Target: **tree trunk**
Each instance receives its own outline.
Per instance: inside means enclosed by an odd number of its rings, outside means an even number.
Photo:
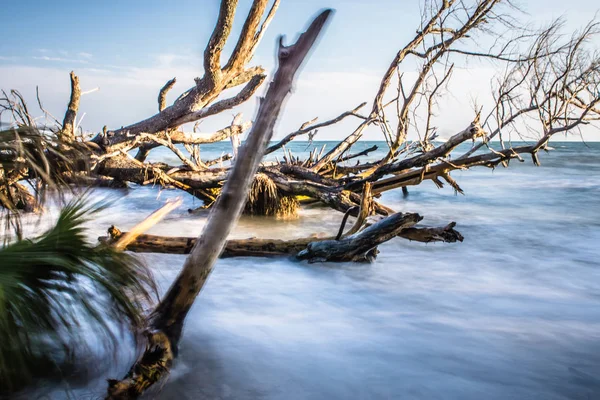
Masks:
[[[255,238],[243,239],[228,239],[220,255],[221,258],[240,257],[277,257],[294,256],[307,248],[309,244],[323,241],[334,240],[334,236],[326,237],[319,237],[315,235],[308,237],[288,240]],[[197,241],[196,237],[179,237],[142,234],[126,246],[126,250],[141,253],[189,254]],[[463,242],[463,236],[453,228],[457,225],[453,222],[444,227],[431,228],[427,227],[414,227],[402,228],[396,236],[406,239],[425,243],[436,242],[452,243],[458,241]],[[100,237],[99,241],[105,243],[115,243],[128,232],[122,232],[112,225],[108,230],[109,236]],[[387,235],[386,231],[382,231],[381,235]]]
[[[255,124],[242,148],[217,203],[212,210],[203,233],[194,245],[179,275],[150,317],[147,332],[148,343],[145,352],[122,381],[110,381],[108,391],[108,399],[124,399],[137,398],[148,387],[164,377],[176,355],[185,317],[211,272],[215,261],[221,253],[228,235],[239,217],[246,201],[248,188],[257,170],[267,145],[273,134],[273,128],[282,108],[285,99],[291,90],[295,74],[314,43],[332,10],[324,10],[312,23],[306,32],[302,34],[294,45],[285,48],[280,37],[278,53],[279,65],[268,91],[259,108]]]

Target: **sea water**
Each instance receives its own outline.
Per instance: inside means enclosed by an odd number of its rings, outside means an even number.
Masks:
[[[380,246],[381,253],[374,263],[306,263],[287,258],[237,258],[220,260],[187,317],[178,357],[167,383],[149,397],[160,399],[476,399],[600,399],[600,143],[552,142],[553,152],[539,156],[543,166],[535,167],[525,155],[525,162],[511,161],[510,168],[476,168],[452,173],[466,194],[458,195],[449,187],[439,189],[430,181],[409,189],[410,195],[405,199],[399,189],[385,193],[380,202],[398,211],[416,212],[424,216],[423,225],[443,226],[454,220],[465,239],[463,243],[418,243],[396,238]],[[293,238],[319,233],[335,234],[343,215],[326,207],[303,208],[297,220],[285,221],[259,217],[242,217],[232,237]],[[126,231],[168,199],[182,193],[149,187],[137,187],[127,191],[96,190],[95,196],[111,196],[116,203],[90,226],[90,239],[102,235],[111,223]],[[44,398],[100,398],[107,388],[104,379],[123,377],[134,357],[130,342],[124,339],[120,356],[99,364],[91,381],[43,391]],[[148,232],[161,235],[198,236],[206,221],[206,215],[189,215],[186,210],[202,204],[186,195],[183,206]],[[186,256],[150,254],[143,255],[164,293],[177,275]],[[330,149],[335,142],[290,143],[293,154],[305,156],[314,147]],[[204,160],[231,151],[226,141],[202,152]],[[177,164],[175,156],[154,152],[153,158]],[[385,151],[385,143],[377,143],[379,151],[360,160],[375,159]],[[352,150],[358,152],[375,143],[359,142]]]

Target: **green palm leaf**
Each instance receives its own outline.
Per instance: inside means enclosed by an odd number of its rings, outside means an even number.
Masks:
[[[137,258],[107,246],[91,246],[85,239],[84,223],[95,213],[105,207],[99,204],[88,206],[85,200],[76,200],[64,207],[54,227],[42,235],[32,240],[19,240],[0,249],[0,381],[4,390],[12,391],[29,382],[60,360],[66,360],[72,352],[72,339],[77,336],[80,320],[91,321],[97,325],[108,341],[115,339],[108,322],[113,318],[137,327],[143,322],[141,312],[151,299],[154,283],[148,271]]]

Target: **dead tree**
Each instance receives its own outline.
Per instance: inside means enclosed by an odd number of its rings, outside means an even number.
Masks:
[[[600,57],[588,44],[599,33],[596,21],[569,37],[563,35],[558,21],[539,31],[524,29],[512,15],[517,12],[508,0],[426,0],[416,35],[398,51],[383,75],[377,93],[365,113],[365,103],[322,122],[308,121],[268,148],[274,125],[297,70],[330,13],[322,13],[292,47],[279,46],[279,67],[253,123],[236,116],[230,125],[212,134],[199,134],[185,126],[239,105],[251,98],[267,77],[262,67],[250,65],[254,53],[278,7],[280,0],[254,0],[228,61],[221,63],[222,50],[230,36],[238,0],[222,0],[217,22],[204,53],[204,76],[169,105],[166,100],[175,78],[158,91],[158,114],[118,129],[105,129],[89,140],[78,133],[77,113],[81,95],[77,75],[71,74],[71,97],[62,123],[45,112],[54,127],[39,127],[17,91],[0,98],[0,112],[9,114],[16,126],[0,132],[0,205],[14,213],[18,209],[37,212],[36,198],[23,183],[29,182],[36,194],[56,180],[84,185],[151,185],[182,190],[200,199],[211,214],[204,234],[198,238],[135,235],[125,246],[132,251],[190,254],[180,274],[148,320],[146,349],[123,380],[110,382],[108,399],[135,398],[166,375],[176,354],[185,318],[219,256],[288,256],[311,261],[374,261],[379,244],[397,237],[426,243],[463,241],[453,222],[443,227],[423,227],[418,224],[423,217],[415,213],[399,214],[375,199],[383,192],[418,185],[427,180],[463,193],[459,183],[452,178],[451,171],[479,166],[494,168],[527,155],[539,166],[539,150],[547,150],[548,141],[558,133],[574,132],[600,119]],[[339,212],[343,222],[337,236],[282,241],[268,238],[225,241],[241,211],[271,215],[295,213],[300,198],[322,203]],[[476,110],[461,130],[442,143],[436,133],[445,122],[435,115],[442,105],[456,64],[472,59],[488,61],[501,71],[492,83],[491,102]],[[344,119],[357,120],[355,128],[329,151],[315,149],[303,160],[284,147],[292,140],[309,137]],[[216,160],[202,160],[199,148],[250,131],[232,167],[226,161],[232,157],[226,154]],[[379,128],[388,147],[383,158],[361,162],[373,149],[353,153],[352,148],[370,126]],[[180,165],[147,162],[148,153],[158,147],[168,148],[181,161]],[[275,163],[260,162],[264,154],[282,152],[283,159]],[[106,241],[119,243],[124,234],[114,227]],[[400,71],[417,63],[416,77],[410,80]],[[473,44],[486,38],[493,44],[489,49],[473,48]],[[218,99],[224,90],[242,87],[233,97]],[[515,136],[529,140],[529,144],[512,146],[510,138]],[[463,143],[473,143],[465,154],[457,154],[457,148]],[[344,228],[350,215],[356,218],[349,231]],[[491,146],[491,139],[499,139],[499,146]],[[137,150],[135,158],[128,153]]]
[[[447,185],[462,194],[460,184],[450,176],[454,169],[505,166],[527,154],[539,165],[539,155],[554,134],[578,131],[582,126],[595,123],[600,117],[599,99],[600,60],[588,43],[599,34],[596,21],[569,37],[562,34],[559,21],[539,31],[526,28],[513,16],[519,13],[508,0],[426,0],[416,34],[396,53],[382,77],[378,90],[367,111],[363,113],[366,103],[323,122],[308,121],[267,148],[266,153],[281,152],[282,160],[275,163],[261,163],[246,212],[268,215],[294,214],[299,205],[298,199],[320,202],[349,216],[359,216],[363,188],[369,183],[374,197],[385,191],[401,189],[406,196],[408,187],[430,180],[440,187]],[[229,38],[237,6],[237,0],[223,0],[216,25],[204,52],[204,76],[169,106],[165,96],[173,86],[175,79],[168,81],[158,94],[158,114],[116,130],[106,129],[87,142],[75,133],[79,90],[77,76],[71,75],[72,96],[63,123],[56,121],[54,148],[66,149],[77,147],[81,161],[62,173],[64,180],[75,183],[155,185],[182,190],[202,200],[202,210],[216,205],[232,172],[225,155],[217,160],[202,160],[199,147],[245,133],[253,125],[237,116],[230,125],[212,134],[201,134],[184,129],[187,124],[233,108],[250,98],[265,79],[264,69],[248,65],[279,5],[279,1],[254,0],[232,52],[225,64],[221,63],[222,48]],[[486,60],[500,72],[494,80],[489,102],[473,112],[472,121],[465,121],[465,128],[441,144],[437,133],[446,122],[435,115],[447,96],[448,85],[453,79],[454,66],[468,60]],[[315,148],[305,160],[295,156],[286,146],[290,141],[305,137],[311,140],[317,132],[344,119],[356,119],[357,123],[348,136],[328,151]],[[10,194],[24,200],[16,201],[20,208],[34,210],[34,204],[16,184],[25,179],[37,179],[43,171],[32,171],[35,166],[13,164],[2,170],[0,200],[5,205]],[[383,158],[368,162],[359,161],[370,151],[353,153],[352,148],[367,129],[374,126],[380,129],[388,147]],[[146,162],[147,154],[158,146],[170,149],[181,161],[180,166]],[[392,216],[395,211],[373,199],[373,214]],[[224,89],[242,87],[236,95],[217,101]],[[402,72],[407,66],[418,65],[415,78],[409,79]],[[511,136],[530,140],[528,145],[511,146]],[[455,232],[454,225],[431,229],[442,237],[444,232]],[[457,148],[463,143],[473,143],[469,151],[457,155]],[[418,226],[411,229],[415,238],[425,231]],[[491,139],[500,139],[499,146],[491,146]],[[490,48],[481,48],[480,43],[492,43]],[[128,153],[135,148],[138,154],[133,158]],[[449,241],[458,241],[458,236],[452,233]],[[51,163],[64,166],[56,157]],[[21,106],[17,114],[28,115]],[[14,135],[11,146],[19,140]],[[418,140],[406,140],[415,135]]]
[[[255,124],[242,148],[220,197],[212,211],[204,231],[195,244],[185,262],[182,270],[173,284],[151,315],[148,322],[146,350],[122,381],[111,381],[108,390],[108,399],[124,399],[137,398],[147,388],[165,376],[176,353],[185,318],[194,301],[207,279],[215,262],[222,250],[228,235],[239,217],[244,206],[248,189],[257,170],[267,145],[273,134],[273,129],[286,97],[291,90],[295,74],[314,43],[332,10],[324,10],[312,23],[305,33],[300,36],[295,44],[288,47],[283,45],[283,38],[280,38],[278,52],[279,66],[265,97],[261,102]]]
[[[518,28],[518,23],[510,14],[516,12],[509,3],[501,0],[480,0],[469,3],[447,0],[426,2],[419,29],[415,37],[399,50],[382,78],[379,89],[366,116],[358,113],[364,104],[320,124],[310,120],[266,151],[284,150],[283,162],[276,165],[265,165],[260,170],[273,181],[281,197],[308,196],[343,212],[360,204],[358,193],[366,182],[372,182],[374,193],[419,184],[428,178],[441,187],[446,182],[459,193],[463,190],[449,175],[453,169],[504,164],[523,153],[529,153],[538,162],[537,152],[545,147],[551,136],[557,133],[576,130],[598,118],[596,83],[598,79],[598,60],[586,47],[587,40],[597,34],[597,25],[593,23],[567,40],[561,39],[558,22],[539,32]],[[489,60],[501,71],[508,71],[495,80],[494,105],[480,113],[465,129],[441,144],[436,144],[438,126],[441,121],[436,121],[435,110],[443,100],[455,63],[473,58]],[[181,188],[212,204],[218,195],[219,188],[227,178],[228,169],[206,168],[175,151],[185,167],[140,164],[117,156],[118,161],[104,160],[99,172],[117,179],[141,183],[156,182]],[[347,117],[357,117],[360,122],[350,135],[324,155],[313,152],[305,161],[295,157],[283,147],[292,140],[338,122]],[[194,135],[180,132],[137,132],[138,126],[148,126],[156,117],[114,132],[107,132],[109,147],[117,148],[125,143],[128,149],[149,141],[173,149],[173,144],[189,142]],[[370,125],[379,126],[389,147],[386,155],[380,160],[351,166],[344,163],[358,155],[346,155]],[[505,138],[510,132],[523,136],[525,128],[531,133],[540,133],[533,145],[510,148],[502,139],[500,152],[487,145],[495,137]],[[415,79],[409,83],[400,71],[401,64],[420,60],[421,66]],[[489,50],[471,50],[465,46],[477,36],[492,38],[494,44]],[[210,115],[218,108],[216,104],[171,121],[187,121],[192,118]],[[452,153],[459,145],[473,140],[473,149],[457,159]],[[233,9],[224,3],[217,28],[227,25],[226,18]],[[394,82],[398,88],[390,101],[384,101]],[[211,56],[210,43],[205,54],[205,66],[211,66]],[[483,147],[490,149],[485,155],[472,156]],[[522,123],[529,118],[537,119],[537,126]],[[406,141],[410,133],[415,133],[419,139],[415,141]],[[380,214],[390,214],[393,210],[379,209]],[[165,129],[174,129],[174,122],[170,123]],[[391,115],[388,109],[395,109],[397,115]],[[121,138],[128,129],[128,140]],[[228,133],[216,136],[223,139]]]

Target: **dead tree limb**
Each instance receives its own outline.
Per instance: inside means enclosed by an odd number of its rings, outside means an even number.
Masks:
[[[358,110],[359,110],[367,104],[363,103],[358,106],[352,110],[344,112],[337,117],[333,119],[316,124],[312,124],[316,119],[302,125],[299,130],[291,133],[277,143],[267,148],[265,154],[269,154],[279,149],[291,141],[296,137],[300,135],[306,134],[322,127],[328,126],[339,122],[349,116],[354,116],[365,120],[365,117],[358,114]]]
[[[363,189],[359,213],[356,220],[354,224],[348,232],[344,236],[352,235],[360,230],[368,216],[371,215],[372,206],[371,183],[367,182],[364,186]]]
[[[351,183],[345,187],[351,190],[359,187],[367,181],[374,181],[388,174],[426,165],[431,162],[439,158],[447,156],[450,152],[460,144],[467,140],[483,136],[485,133],[480,126],[479,121],[479,116],[470,124],[470,126],[452,137],[447,141],[441,145],[429,151],[413,157],[405,159],[395,163],[388,163],[379,167],[365,179]]]
[[[160,132],[155,134],[141,133],[136,136],[136,140],[123,149],[128,151],[141,143],[143,143],[135,157],[138,161],[145,161],[150,151],[155,148],[159,147],[164,144],[152,138],[157,138],[161,140],[166,140],[168,136],[172,144],[197,145],[214,143],[228,138],[235,135],[239,135],[248,130],[252,125],[251,121],[247,121],[238,125],[235,121],[227,127],[212,133],[208,133],[186,132],[179,130]],[[113,146],[112,151],[116,151],[121,146]]]
[[[248,189],[264,153],[266,146],[273,134],[273,129],[286,97],[290,93],[295,75],[329,17],[331,10],[325,10],[314,20],[305,33],[300,36],[294,45],[285,48],[280,37],[278,52],[279,65],[269,89],[259,108],[255,124],[242,148],[231,173],[215,206],[212,210],[203,233],[198,239],[177,278],[150,317],[147,333],[148,344],[144,353],[123,380],[109,382],[108,399],[120,399],[137,398],[148,387],[164,377],[169,369],[176,354],[185,318],[194,301],[207,279],[216,260],[224,247],[226,239],[237,220],[245,203]]]
[[[167,82],[161,89],[159,92],[158,101],[158,108],[159,112],[163,111],[166,107],[166,97],[168,92],[172,89],[176,82],[176,78],[173,78]]]
[[[213,89],[221,78],[222,74],[221,67],[221,53],[226,43],[232,28],[237,6],[238,0],[226,0],[221,2],[217,24],[214,29],[204,53],[204,71],[205,69],[204,83],[209,90]],[[256,11],[254,6],[252,11]]]
[[[317,162],[310,168],[314,171],[317,172],[324,168],[327,165],[350,149],[351,146],[362,137],[362,134],[369,124],[373,122],[373,119],[367,119],[360,124],[353,132],[353,133],[339,143],[331,150],[327,153]]]
[[[377,145],[373,145],[373,146],[366,149],[357,153],[349,155],[350,156],[343,157],[338,160],[338,162],[343,162],[366,155],[377,150],[378,146]]]
[[[241,257],[285,257],[294,256],[306,249],[309,243],[340,239],[330,236],[324,237],[313,236],[309,237],[288,240],[260,238],[234,239],[227,240],[224,248],[219,258]],[[126,250],[141,253],[189,254],[197,241],[196,237],[178,237],[141,234],[126,246]],[[446,226],[433,228],[423,227],[410,227],[402,229],[397,236],[401,238],[425,243],[438,242],[453,243],[457,241],[463,242],[463,236],[453,228],[457,225],[453,222]],[[108,236],[100,237],[99,242],[110,244],[118,241],[129,232],[122,232],[112,225],[108,230]]]
[[[309,243],[306,249],[298,253],[297,257],[302,260],[308,260],[312,262],[319,261],[370,261],[374,260],[377,254],[377,246],[382,243],[396,236],[404,229],[418,223],[423,218],[416,214],[407,214],[397,213],[383,219],[356,234],[348,236],[340,240],[328,240]]]
[[[222,112],[228,110],[245,102],[251,98],[264,81],[267,75],[259,74],[252,77],[240,92],[236,95],[230,98],[219,101],[209,106],[196,111],[192,111],[172,120],[171,125],[174,126],[180,126],[184,124],[196,121]]]
[[[68,144],[75,142],[75,126],[76,118],[79,107],[81,92],[79,84],[79,77],[72,71],[70,72],[71,90],[71,94],[67,109],[63,121],[62,128],[58,133],[58,137],[63,143]]]
[[[122,251],[139,236],[156,224],[176,208],[181,205],[182,201],[180,197],[170,201],[169,201],[138,224],[112,244],[115,248]]]
[[[213,133],[208,134],[191,132],[175,131],[170,134],[171,141],[176,144],[191,144],[196,145],[213,143],[221,141],[235,135],[240,135],[249,129],[252,125],[252,121],[247,121],[240,124],[233,123],[229,126]]]
[[[262,23],[259,23],[267,10],[268,0],[254,0],[249,14],[246,20],[235,49],[225,66],[221,66],[221,53],[230,33],[237,6],[237,0],[222,0],[218,20],[210,40],[204,52],[204,77],[196,80],[196,84],[176,100],[172,105],[168,106],[155,115],[142,121],[96,136],[92,141],[107,148],[132,141],[139,133],[154,134],[168,130],[172,130],[187,122],[191,122],[230,108],[247,100],[257,89],[265,79],[262,68],[247,68],[246,64],[252,59],[257,46],[280,1],[276,0]],[[210,105],[224,90],[241,84],[246,84],[241,92],[229,99],[222,100]]]

